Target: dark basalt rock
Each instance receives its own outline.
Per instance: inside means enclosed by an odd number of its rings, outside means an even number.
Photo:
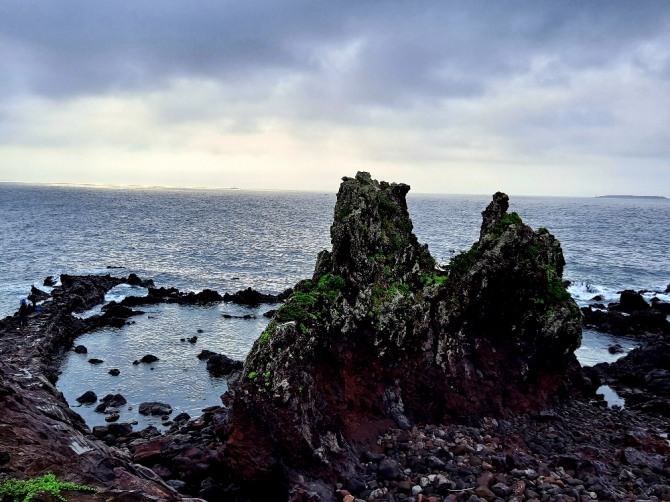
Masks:
[[[172,411],[172,407],[168,404],[157,402],[144,402],[139,405],[138,412],[143,415],[156,415],[160,416],[165,415],[169,415]]]
[[[283,301],[291,294],[292,290],[289,289],[277,295],[264,294],[250,288],[245,289],[247,290],[241,290],[233,294],[224,293],[223,301],[233,303],[244,305],[254,306],[266,303],[279,303]]]
[[[132,286],[138,286],[146,288],[154,287],[154,281],[151,279],[143,280],[134,273],[131,273],[126,280],[126,283]]]
[[[232,359],[223,354],[213,354],[207,358],[207,371],[214,376],[218,376],[220,377],[229,375],[234,371],[241,370],[243,366],[243,362]]]
[[[78,345],[74,348],[74,352],[78,354],[86,354],[87,352],[87,348],[83,345]]]
[[[657,298],[652,298],[651,303],[652,308],[662,313],[667,316],[670,315],[670,303],[661,300]]]
[[[544,228],[534,232],[514,213],[508,214],[508,196],[499,192],[485,211],[479,241],[467,252],[456,256],[445,270],[437,267],[426,246],[414,237],[406,203],[407,185],[373,181],[368,173],[358,173],[355,178],[344,178],[338,194],[331,234],[333,250],[320,252],[312,279],[300,282],[251,349],[233,396],[223,400],[232,404],[217,433],[226,440],[223,449],[228,471],[250,487],[260,479],[280,492],[287,478],[297,473],[324,480],[333,479],[336,472],[348,479],[357,447],[375,444],[377,433],[394,423],[408,427],[417,422],[465,421],[481,415],[509,416],[541,409],[557,397],[572,392],[582,379],[574,353],[581,339],[581,313],[562,283],[564,260],[559,242]]]
[[[618,305],[614,305],[609,308],[612,310],[618,310],[623,312],[630,313],[637,311],[641,311],[648,310],[650,307],[641,294],[632,290],[625,290],[620,293],[620,300]]]
[[[145,363],[149,364],[158,361],[159,359],[158,357],[152,354],[145,354],[140,360],[141,363]]]
[[[627,355],[612,363],[599,363],[589,370],[589,377],[599,384],[606,384],[612,386],[624,400],[627,408],[654,413],[670,417],[670,343],[658,340],[633,350]]]
[[[591,327],[603,332],[626,336],[645,337],[649,335],[670,335],[670,325],[666,318],[666,314],[660,310],[653,308],[648,308],[644,310],[636,310],[629,314],[625,314],[617,310],[616,308],[605,311],[599,309],[595,309],[590,306],[581,309],[583,316],[583,325],[586,327]]]
[[[49,298],[50,296],[49,294],[37,288],[33,285],[32,287],[31,285],[31,292],[29,296],[27,297],[29,301],[34,302],[38,302],[43,301]]]
[[[44,279],[43,284],[44,286],[51,287],[55,286],[56,282],[56,281],[53,276],[49,276]],[[669,287],[670,289],[670,284]]]
[[[209,350],[203,349],[197,357],[200,360],[207,360],[211,357],[218,354],[214,352]]]
[[[75,400],[81,404],[91,404],[96,402],[97,400],[97,396],[94,391],[88,390],[90,391],[87,391]]]

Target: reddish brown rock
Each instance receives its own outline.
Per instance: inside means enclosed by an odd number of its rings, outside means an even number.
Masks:
[[[299,283],[252,348],[221,432],[228,469],[249,486],[262,481],[279,483],[302,476],[330,481],[338,474],[346,478],[356,462],[357,448],[373,445],[379,432],[393,424],[406,429],[416,422],[460,421],[484,414],[509,416],[542,408],[558,396],[570,393],[581,372],[573,352],[579,344],[581,313],[561,282],[564,262],[559,242],[544,228],[534,232],[514,213],[508,213],[508,197],[498,192],[485,212],[479,241],[469,251],[455,257],[446,269],[437,268],[427,249],[414,237],[405,199],[409,186],[373,181],[367,173],[358,173],[355,179],[345,177],[339,192],[331,232],[333,252],[320,252],[312,279]]]

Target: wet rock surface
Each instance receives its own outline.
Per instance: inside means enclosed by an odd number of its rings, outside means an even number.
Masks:
[[[109,447],[92,436],[80,416],[69,408],[62,395],[54,386],[62,355],[72,348],[72,341],[92,326],[86,321],[73,316],[72,312],[88,309],[103,301],[105,292],[126,280],[107,276],[72,276],[62,275],[61,280],[62,286],[55,287],[51,294],[51,299],[44,302],[40,310],[29,314],[27,327],[19,330],[16,317],[12,316],[0,321],[0,446],[1,456],[6,459],[1,468],[3,474],[20,478],[40,475],[47,471],[55,473],[60,479],[95,486],[99,491],[95,494],[72,494],[69,500],[111,500],[164,501],[183,500],[179,494],[164,483],[154,473],[137,470],[127,453]]]
[[[606,307],[601,304],[595,304],[582,308],[584,326],[597,329],[602,332],[623,336],[635,337],[644,340],[653,340],[661,336],[665,337],[670,336],[670,322],[666,319],[670,312],[670,305],[655,297],[648,303],[640,293],[630,290],[620,292],[620,299],[618,303],[612,303]]]
[[[405,199],[409,186],[375,181],[366,173],[358,173],[356,178],[344,178],[338,195],[331,233],[333,251],[320,252],[312,279],[300,282],[254,345],[233,395],[224,400],[233,407],[225,416],[223,451],[227,469],[249,487],[260,480],[279,490],[287,480],[302,476],[327,480],[344,475],[355,465],[357,448],[375,443],[378,434],[393,425],[409,430],[413,424],[467,421],[483,415],[510,416],[547,407],[560,395],[568,396],[581,381],[580,369],[573,352],[581,340],[581,313],[561,282],[564,261],[559,243],[545,228],[534,232],[514,213],[508,213],[508,196],[498,192],[484,214],[480,238],[469,251],[455,257],[446,269],[439,269],[427,249],[414,237]]]
[[[613,363],[601,363],[587,369],[586,373],[595,385],[608,385],[615,389],[624,400],[627,408],[658,414],[670,418],[670,343],[665,340],[656,340],[635,349],[625,356]]]

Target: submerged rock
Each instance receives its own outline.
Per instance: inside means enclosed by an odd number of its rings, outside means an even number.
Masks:
[[[224,448],[230,472],[249,482],[261,479],[283,486],[282,476],[293,471],[328,480],[337,472],[344,475],[353,465],[355,445],[371,445],[380,431],[395,423],[405,429],[418,422],[466,421],[485,414],[509,416],[543,408],[558,395],[568,394],[582,377],[574,352],[581,340],[581,313],[562,282],[564,260],[559,242],[545,229],[531,230],[516,213],[508,213],[508,197],[497,192],[484,214],[480,237],[469,251],[454,257],[446,269],[439,269],[426,246],[420,244],[413,233],[405,199],[409,185],[373,181],[368,173],[358,173],[355,178],[344,178],[338,194],[331,233],[332,251],[320,252],[312,279],[300,282],[255,343],[247,359],[220,434],[226,437]]]

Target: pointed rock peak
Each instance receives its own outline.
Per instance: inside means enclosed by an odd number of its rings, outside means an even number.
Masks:
[[[366,172],[359,172],[354,178],[344,177],[338,193],[334,214],[334,222],[331,228],[332,253],[328,258],[331,264],[323,263],[322,259],[317,267],[320,272],[329,271],[346,278],[350,284],[359,287],[369,284],[381,275],[390,273],[405,280],[418,269],[433,268],[434,262],[425,245],[421,246],[412,231],[412,226],[405,197],[410,189],[409,185],[398,183],[377,182]]]
[[[492,202],[488,206],[482,213],[483,219],[481,227],[479,243],[481,244],[488,237],[498,237],[506,227],[512,224],[517,225],[523,222],[516,212],[508,214],[507,211],[509,207],[509,197],[504,193],[500,192],[496,192],[493,196]]]

